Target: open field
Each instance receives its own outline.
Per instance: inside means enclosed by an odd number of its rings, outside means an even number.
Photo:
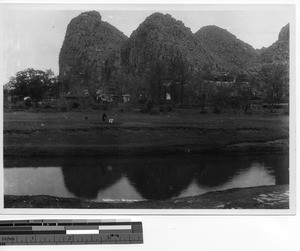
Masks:
[[[268,114],[254,115],[248,115],[231,113],[221,114],[201,114],[196,110],[188,110],[180,109],[169,113],[153,115],[130,112],[119,113],[114,110],[105,111],[107,117],[115,119],[113,124],[104,123],[101,118],[103,111],[77,112],[59,112],[55,113],[37,112],[4,112],[4,155],[9,156],[36,156],[91,155],[151,154],[184,153],[191,153],[227,151],[243,152],[248,151],[284,151],[288,150],[289,127],[288,123],[289,117],[285,115],[272,115]]]

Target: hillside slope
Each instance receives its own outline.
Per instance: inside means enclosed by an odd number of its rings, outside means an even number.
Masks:
[[[151,62],[156,60],[160,60],[168,64],[176,57],[180,57],[187,61],[192,69],[197,71],[203,64],[213,64],[216,60],[212,54],[204,48],[194,36],[190,29],[185,26],[182,22],[175,19],[168,14],[164,15],[160,13],[155,13],[146,18],[144,22],[140,24],[138,28],[131,34],[130,38],[126,41],[122,51],[122,63],[127,66],[129,70],[142,74],[149,69]]]
[[[254,60],[257,54],[254,48],[250,45],[238,39],[232,34],[225,29],[212,25],[203,27],[195,33],[195,37],[200,40],[203,45],[208,50],[219,58],[219,62],[227,69],[237,68],[244,69]]]
[[[108,23],[101,20],[101,15],[95,11],[91,11],[83,13],[71,20],[68,26],[62,48],[61,49],[59,57],[59,66],[60,76],[68,80],[72,84],[73,90],[88,87],[90,83],[98,83],[99,86],[104,81],[107,76],[105,74],[105,67],[110,66],[110,68],[120,68],[120,49],[122,45],[127,38],[125,35],[113,26]]]

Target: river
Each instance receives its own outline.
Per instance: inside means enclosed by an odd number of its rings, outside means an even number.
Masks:
[[[207,192],[235,188],[282,184],[289,184],[289,159],[288,154],[277,154],[243,155],[220,155],[216,154],[204,155],[166,156],[120,157],[113,157],[97,158],[93,157],[61,158],[4,158],[4,195],[47,195],[61,197],[90,199],[97,202],[110,201],[161,200],[203,194]]]

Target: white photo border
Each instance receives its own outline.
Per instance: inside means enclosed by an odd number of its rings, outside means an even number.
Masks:
[[[20,9],[25,8],[40,10],[90,10],[94,9],[109,10],[115,9],[116,10],[124,9],[129,10],[156,10],[160,11],[175,10],[197,10],[201,11],[210,10],[255,10],[259,7],[259,10],[273,10],[284,7],[290,9],[291,13],[290,34],[290,107],[289,136],[290,148],[289,152],[290,170],[289,175],[290,205],[289,209],[249,209],[196,209],[104,209],[67,209],[18,208],[19,209],[4,208],[4,179],[3,154],[1,156],[1,161],[0,194],[0,214],[29,215],[46,215],[50,214],[55,215],[94,215],[98,214],[107,215],[196,215],[295,215],[296,211],[296,53],[295,55],[296,48],[295,5],[291,4],[222,4],[129,4],[97,4],[93,3],[89,4],[77,3],[57,4],[59,3],[4,3],[0,4],[0,14],[8,8],[16,8]],[[0,17],[0,46],[4,38],[2,32],[4,27]],[[3,68],[3,51],[0,49],[0,73]],[[3,124],[1,123],[1,149],[3,153]],[[2,121],[3,121],[3,104],[0,109]],[[3,93],[1,90],[0,99],[3,103]]]

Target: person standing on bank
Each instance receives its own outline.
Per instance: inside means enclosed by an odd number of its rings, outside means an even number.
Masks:
[[[106,113],[103,113],[102,117],[102,121],[105,122],[106,122],[107,118],[107,117]]]

